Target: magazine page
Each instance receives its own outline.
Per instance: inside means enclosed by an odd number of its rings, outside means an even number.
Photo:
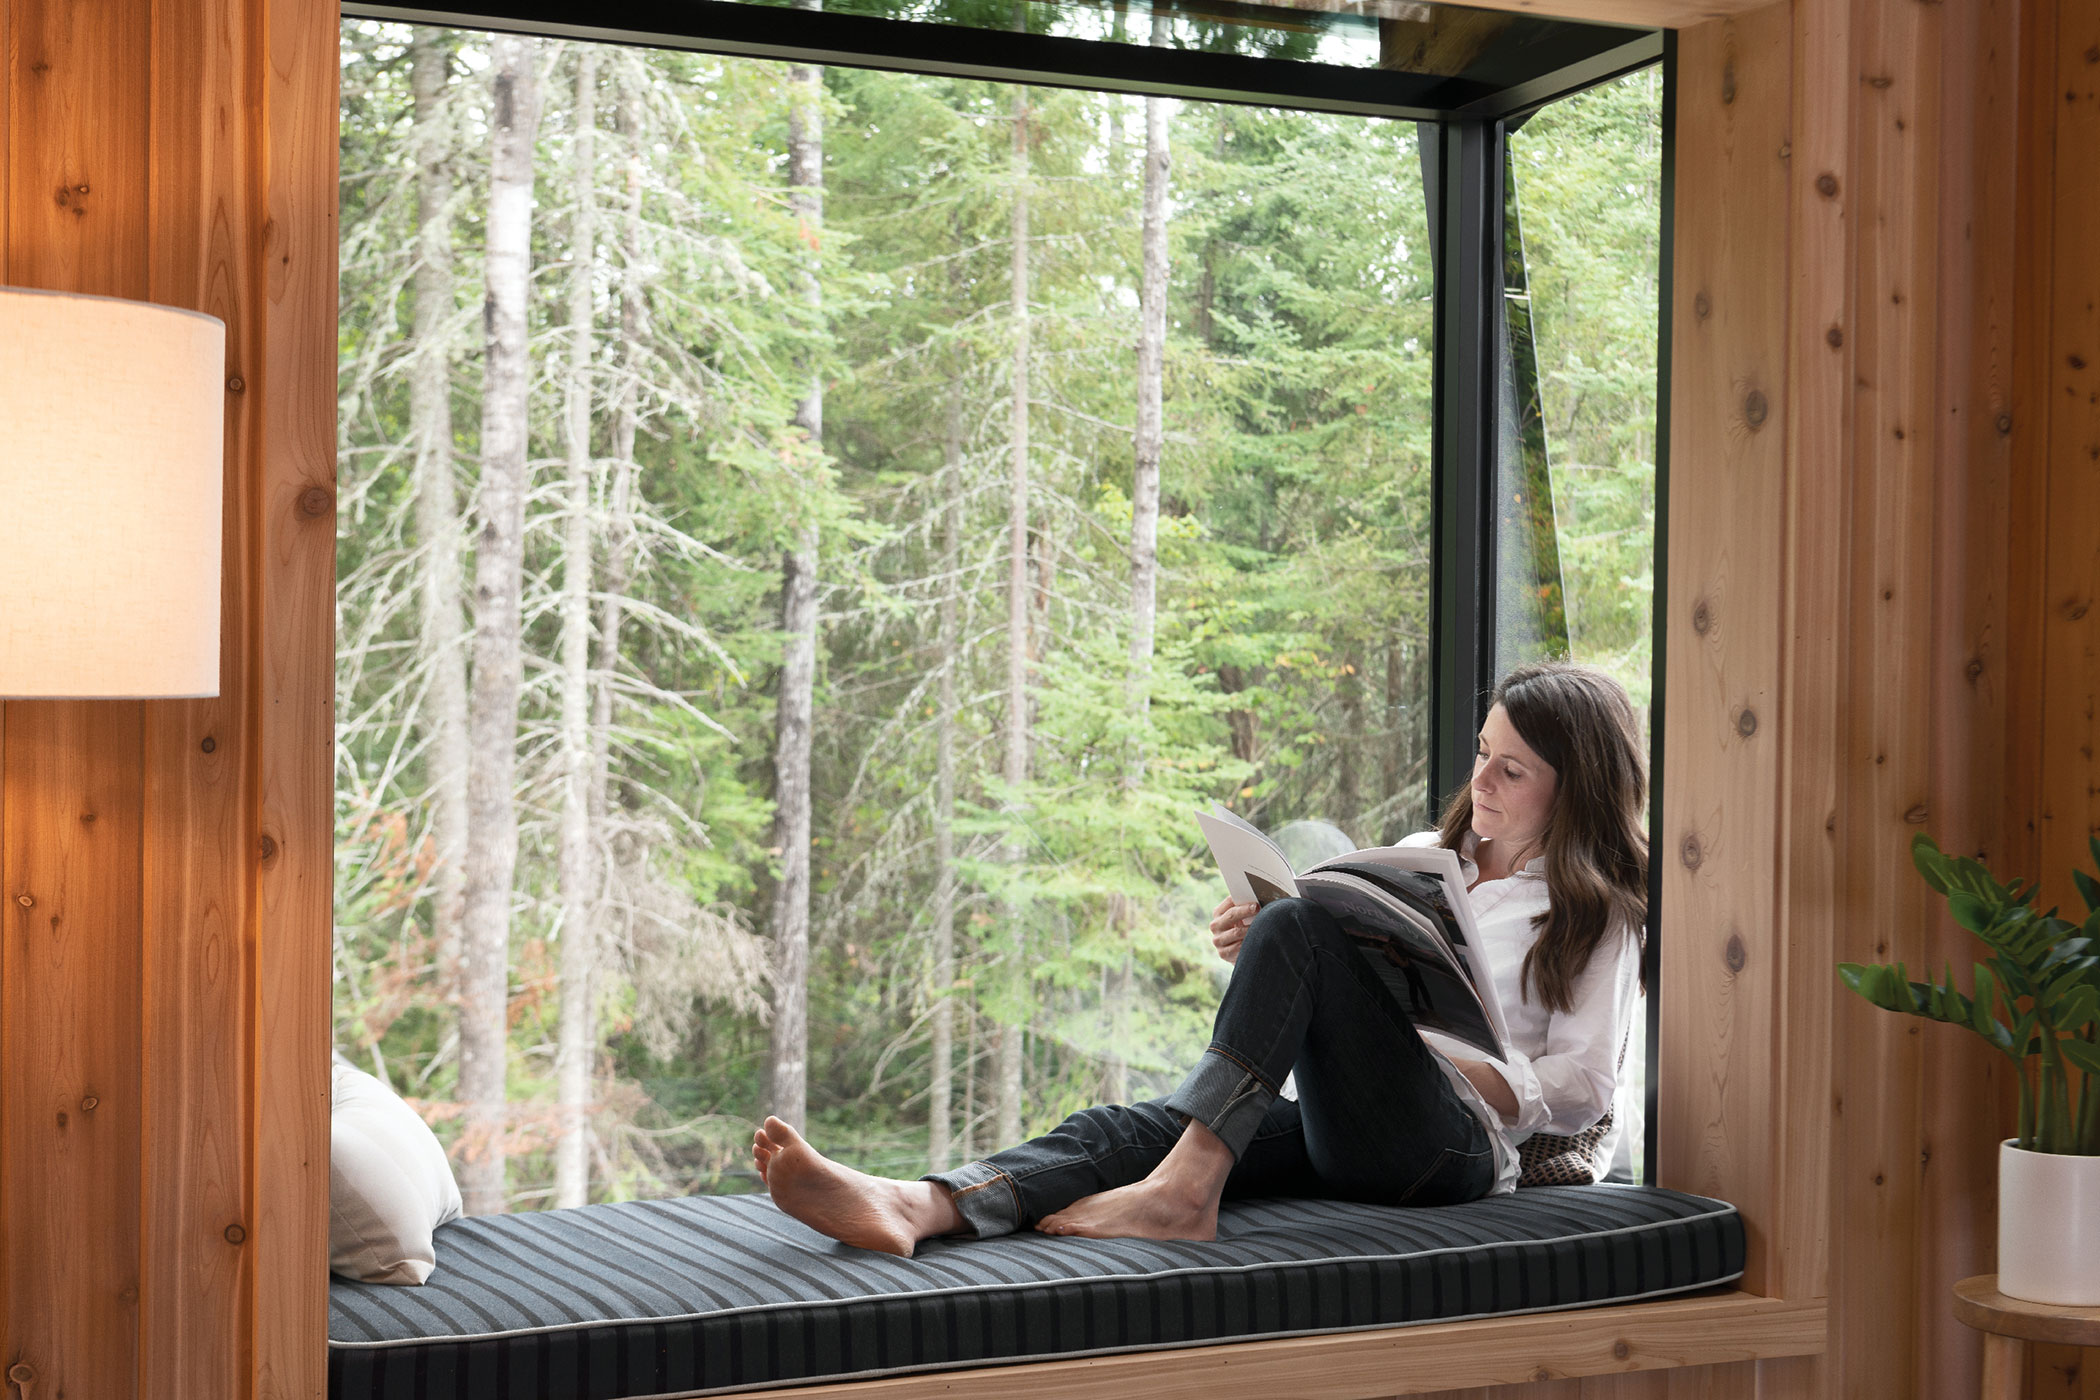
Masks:
[[[1481,951],[1458,853],[1442,846],[1389,846],[1361,850],[1313,868],[1333,868],[1345,863],[1381,867],[1392,872],[1410,872],[1428,880],[1407,882],[1429,907],[1475,988],[1499,1043],[1508,1042],[1507,1020],[1490,970]]]
[[[1208,842],[1210,850],[1234,901],[1266,905],[1276,899],[1295,896],[1299,893],[1297,874],[1279,847],[1265,835],[1241,819],[1220,808],[1213,814],[1198,814],[1197,821]]]
[[[1331,864],[1300,877],[1300,891],[1331,915],[1356,946],[1418,1029],[1445,1033],[1496,1059],[1504,1059],[1503,1040],[1470,976],[1462,970],[1442,931],[1433,927],[1428,917],[1388,890],[1357,873],[1334,869]]]

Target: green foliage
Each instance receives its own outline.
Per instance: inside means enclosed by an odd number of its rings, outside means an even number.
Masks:
[[[1946,855],[1928,835],[1919,832],[1912,841],[1913,862],[1928,885],[1946,900],[1952,918],[1991,949],[1991,958],[1974,966],[1971,994],[1957,990],[1951,963],[1939,982],[1910,981],[1903,964],[1839,964],[1841,980],[1876,1006],[1970,1029],[2015,1063],[2021,1085],[2019,1146],[2032,1151],[2100,1156],[2100,977],[2100,882],[2078,870],[2072,876],[2089,912],[2081,925],[2036,908],[2037,886],[2001,883],[1977,860]],[[2100,868],[2100,838],[2089,839],[2096,868]]]
[[[550,44],[534,229],[532,457],[560,460],[565,281],[579,257],[599,268],[593,452],[610,461],[614,401],[636,386],[635,545],[615,674],[607,870],[619,916],[602,980],[595,1190],[608,1197],[753,1187],[741,1149],[766,1103],[764,990],[754,970],[782,854],[771,846],[781,547],[811,525],[819,532],[809,1099],[814,1133],[856,1166],[910,1176],[925,1165],[931,1007],[956,1007],[956,1136],[985,1149],[991,1032],[1026,1029],[1025,1122],[1040,1128],[1120,1082],[1133,1096],[1165,1090],[1203,1045],[1223,974],[1203,929],[1218,892],[1190,814],[1220,798],[1261,824],[1330,819],[1367,845],[1426,826],[1433,268],[1412,124],[1175,102],[1155,655],[1133,672],[1129,546],[1143,101],[1091,92],[1031,90],[1027,186],[1015,178],[1012,88],[842,68],[825,71],[823,226],[805,227],[787,204],[785,67],[689,54],[609,49],[603,60],[597,248],[573,247],[573,66]],[[483,40],[453,34],[454,321],[442,345],[410,335],[416,211],[404,27],[344,25],[337,1040],[450,1125],[453,1016],[432,939],[428,663],[419,648],[418,560],[450,543],[416,538],[405,375],[433,354],[451,368],[462,506],[471,501],[479,408],[480,208],[487,123]],[[1640,74],[1534,116],[1523,139],[1557,155],[1526,168],[1524,196],[1576,640],[1644,699],[1652,532],[1657,82]],[[551,468],[530,505],[512,998],[513,1179],[520,1204],[544,1194],[559,953],[554,717],[562,527]],[[1030,202],[1029,776],[1014,790],[999,777],[1006,690],[1012,210]],[[945,741],[956,777],[956,978],[933,986],[935,776]],[[917,0],[927,16],[1005,26],[1016,12],[1005,0]],[[643,138],[631,177],[611,114],[636,91]],[[821,449],[791,421],[813,375],[825,385]],[[1176,18],[1169,43],[1218,49],[1240,42],[1220,26]],[[620,219],[633,190],[646,226],[631,261]],[[593,526],[609,539],[610,473],[601,461]],[[627,277],[646,289],[641,315],[622,320]],[[945,679],[960,705],[944,734],[936,700]]]

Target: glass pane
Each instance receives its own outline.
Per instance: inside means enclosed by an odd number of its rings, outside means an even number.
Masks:
[[[1520,403],[1522,451],[1505,453],[1505,521],[1523,521],[1518,548],[1530,547],[1528,570],[1504,577],[1502,603],[1536,619],[1534,633],[1515,641],[1506,665],[1525,654],[1561,654],[1608,672],[1627,688],[1646,733],[1653,686],[1652,615],[1656,527],[1655,484],[1661,209],[1661,70],[1649,68],[1539,110],[1511,139],[1511,223],[1511,354],[1506,358]],[[1647,1072],[1639,1028],[1627,1059],[1635,1106]],[[1527,376],[1519,328],[1529,322],[1536,369]],[[1638,1140],[1623,1145],[1621,1163],[1639,1166]]]
[[[797,69],[774,63],[537,41],[509,68],[487,36],[353,21],[343,31],[336,1035],[341,1052],[420,1102],[464,1167],[501,1145],[510,1207],[556,1203],[566,1024],[586,1054],[589,1198],[750,1189],[749,1135],[772,1105],[768,982],[788,861],[776,773],[792,579],[813,576],[807,1106],[817,1140],[857,1166],[909,1176],[1091,1103],[1159,1092],[1201,1051],[1223,973],[1204,928],[1221,890],[1192,818],[1214,800],[1298,839],[1373,843],[1425,825],[1432,277],[1413,124],[839,69],[823,71],[820,127]],[[1149,608],[1133,561],[1147,145],[1166,160],[1157,562]],[[506,940],[501,1133],[473,1129],[460,1077],[462,1012],[489,1000],[458,976],[467,874],[484,924]],[[522,521],[515,574],[483,577],[506,509]],[[1009,527],[1017,444],[1027,468],[1019,551]],[[820,139],[823,204],[794,177]],[[1009,782],[1009,719],[1022,720],[1021,780]],[[493,128],[506,117],[531,131],[507,151]]]

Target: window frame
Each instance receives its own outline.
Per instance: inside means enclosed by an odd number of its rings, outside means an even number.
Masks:
[[[1495,494],[1509,137],[1526,116],[1554,102],[1652,65],[1663,72],[1657,398],[1655,583],[1651,618],[1650,833],[1662,831],[1667,597],[1676,31],[1556,20],[1569,37],[1567,61],[1503,88],[1417,73],[1134,45],[785,7],[748,0],[626,0],[613,24],[584,0],[483,0],[471,6],[342,0],[342,18],[422,24],[763,59],[1411,120],[1419,124],[1435,278],[1431,478],[1431,674],[1427,811],[1434,822],[1445,798],[1471,770],[1477,732],[1494,685],[1498,562]],[[1642,1181],[1658,1181],[1658,1074],[1661,1050],[1661,863],[1652,860],[1643,958],[1646,1058]]]

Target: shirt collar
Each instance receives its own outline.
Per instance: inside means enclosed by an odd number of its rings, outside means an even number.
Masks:
[[[1459,853],[1461,860],[1477,874],[1478,866],[1476,851],[1480,839],[1475,832],[1469,829],[1462,838]],[[1546,871],[1546,859],[1541,855],[1531,859],[1515,874],[1544,878]]]

